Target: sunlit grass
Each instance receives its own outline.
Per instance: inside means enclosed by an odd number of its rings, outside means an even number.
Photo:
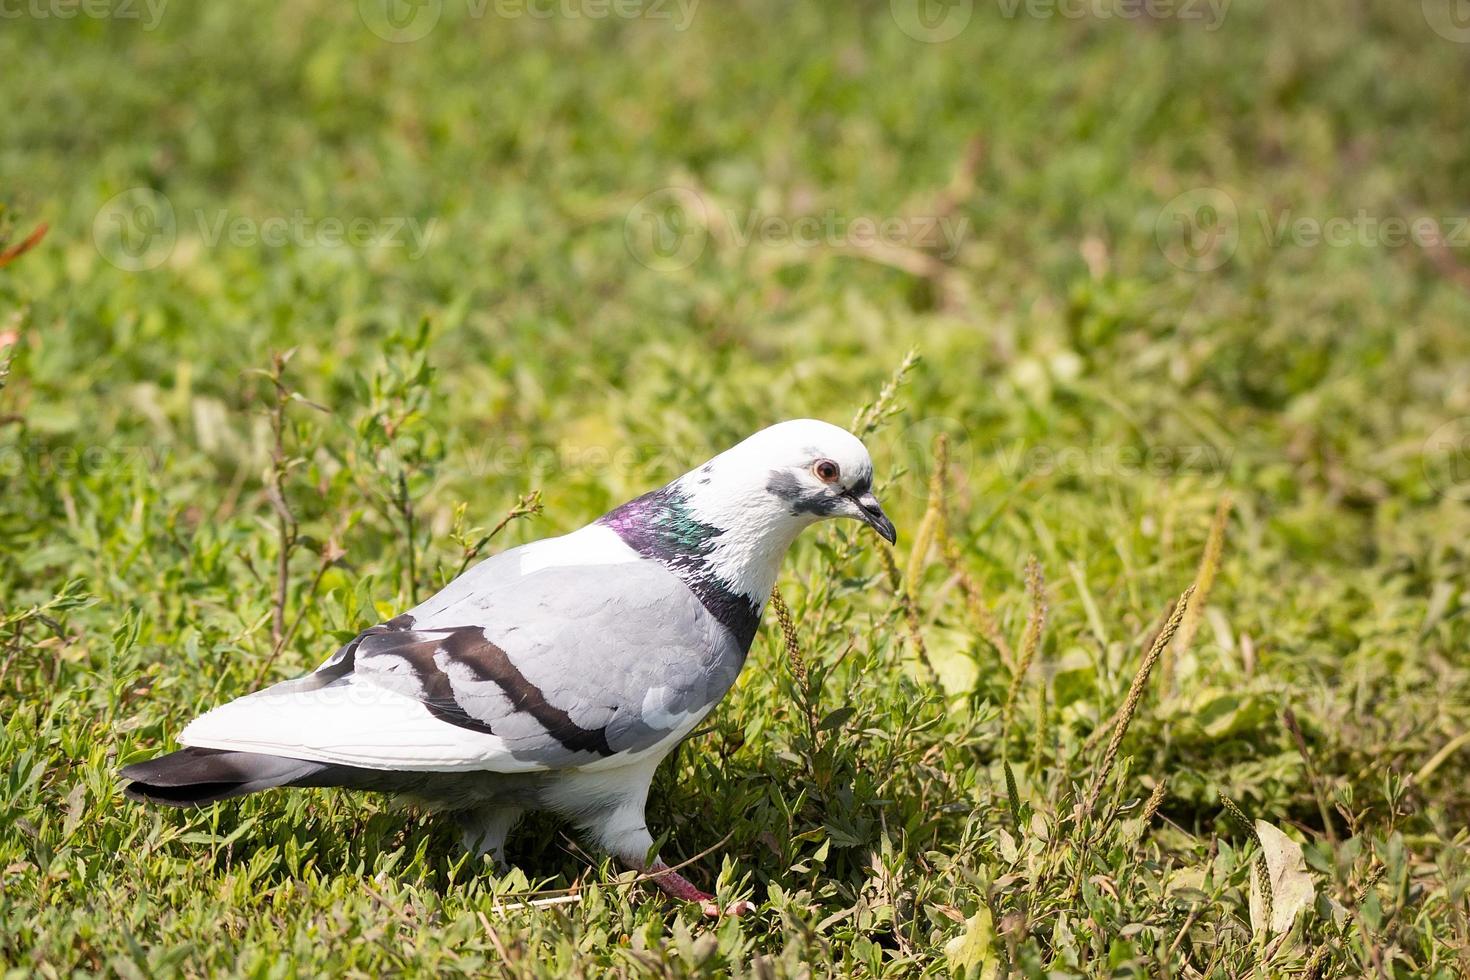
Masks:
[[[1234,2],[1215,31],[1182,22],[1034,16],[979,3],[964,31],[940,44],[914,40],[889,5],[699,4],[690,20],[501,16],[450,1],[424,40],[386,43],[345,3],[168,5],[150,30],[121,18],[21,16],[0,27],[0,255],[49,224],[44,238],[0,268],[0,714],[0,962],[22,975],[494,973],[673,973],[1460,977],[1470,971],[1466,610],[1470,303],[1463,246],[1312,243],[1295,221],[1461,215],[1470,160],[1462,46],[1436,33],[1416,5]],[[843,527],[798,542],[739,685],[657,776],[649,816],[671,861],[698,884],[760,905],[751,919],[708,923],[638,884],[541,817],[511,838],[509,876],[463,857],[445,823],[382,799],[321,791],[270,794],[196,812],[152,811],[122,800],[116,769],[160,750],[201,709],[315,666],[341,641],[435,589],[476,556],[573,528],[778,418],[811,415],[865,430],[900,547]],[[1222,199],[1234,206],[1234,238],[1177,238]],[[913,237],[864,247],[855,220],[893,221]],[[570,887],[577,902],[510,908]]]

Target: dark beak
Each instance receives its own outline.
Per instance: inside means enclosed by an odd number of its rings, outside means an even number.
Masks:
[[[896,528],[883,511],[877,498],[873,493],[869,492],[860,496],[851,495],[861,513],[860,519],[875,530],[878,534],[891,544],[896,544]]]

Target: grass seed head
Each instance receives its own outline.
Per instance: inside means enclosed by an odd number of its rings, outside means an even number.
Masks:
[[[1123,706],[1119,713],[1103,759],[1095,775],[1085,806],[1085,812],[1090,815],[1094,810],[1104,784],[1114,765],[1123,740],[1145,691],[1150,676],[1160,657],[1178,629],[1194,592],[1192,585],[1184,591],[1176,602],[1173,611],[1154,641],[1133,679]]]

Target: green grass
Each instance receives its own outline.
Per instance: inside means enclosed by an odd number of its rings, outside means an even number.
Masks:
[[[1466,422],[1470,414],[1470,152],[1465,47],[1433,31],[1420,3],[1235,0],[1220,23],[1036,15],[984,2],[952,40],[923,44],[900,29],[891,4],[698,3],[688,19],[529,15],[451,0],[425,39],[389,44],[365,27],[355,3],[166,5],[157,21],[58,15],[32,4],[0,26],[0,233],[11,246],[46,221],[45,240],[0,270],[0,333],[11,361],[0,403],[0,709],[0,961],[16,974],[321,976],[409,973],[684,974],[1460,977],[1470,971],[1470,710]],[[876,397],[910,348],[922,353],[869,442],[901,545],[886,569],[875,537],[835,528],[799,541],[780,582],[795,624],[790,646],[769,615],[736,691],[659,772],[649,814],[666,852],[698,883],[760,904],[755,917],[708,924],[584,851],[554,821],[533,819],[512,839],[510,876],[465,860],[444,823],[378,799],[319,791],[268,795],[185,814],[124,802],[116,769],[158,751],[207,706],[312,667],[344,638],[438,586],[521,500],[489,551],[573,528],[775,419],[809,414],[844,424]],[[1282,850],[1274,827],[1304,847],[1304,868],[1279,882],[1278,909],[1305,874],[1315,893],[1286,932],[1253,931],[1249,897],[1261,849]],[[1138,687],[1126,732],[1113,724],[1177,595],[1207,577],[1170,648]],[[1382,219],[1439,218],[1449,242],[1395,244]],[[1317,243],[1313,225],[1362,215],[1379,223],[1358,242]],[[864,250],[857,218],[898,219],[907,239]],[[505,910],[508,895],[574,886],[578,903]],[[295,349],[284,369],[280,456],[274,458],[272,356]],[[277,623],[281,518],[271,488],[286,502],[286,590]],[[951,462],[934,473],[939,432]]]

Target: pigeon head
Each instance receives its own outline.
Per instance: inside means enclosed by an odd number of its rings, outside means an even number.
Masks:
[[[820,421],[804,419],[780,423],[759,432],[727,453],[730,466],[744,466],[760,472],[763,493],[773,504],[804,523],[831,517],[846,517],[864,522],[890,543],[896,542],[896,529],[884,513],[873,489],[873,463],[864,443],[842,428]],[[711,462],[717,470],[724,461],[724,455]]]
[[[891,543],[897,535],[873,491],[873,463],[862,441],[838,426],[808,418],[781,422],[758,432],[670,484],[688,502],[691,510],[712,526],[733,531],[738,539],[741,530],[778,541],[782,551],[802,528],[825,518],[846,517],[864,522]]]
[[[861,441],[845,430],[825,422],[804,419],[782,422],[760,431],[661,488],[620,506],[599,520],[642,556],[665,564],[682,577],[709,607],[722,609],[737,636],[747,645],[787,550],[803,529],[823,519],[843,517],[859,520],[893,543],[897,535],[873,491],[873,462]]]

